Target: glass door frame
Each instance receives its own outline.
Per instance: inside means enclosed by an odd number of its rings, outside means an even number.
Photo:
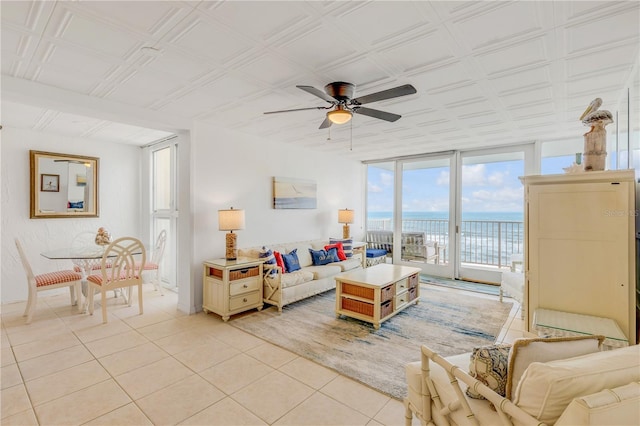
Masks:
[[[177,258],[178,224],[179,210],[177,193],[178,183],[177,175],[178,175],[177,165],[178,159],[178,139],[172,138],[155,144],[149,148],[150,186],[150,216],[149,227],[153,245],[160,229],[157,225],[157,220],[168,220],[169,224],[164,255],[164,263],[170,265],[162,273],[160,284],[172,291],[177,291]],[[170,149],[170,204],[168,209],[156,209],[156,202],[154,198],[156,192],[154,153],[164,149]]]
[[[403,191],[403,175],[404,165],[421,161],[438,160],[448,160],[449,166],[449,216],[448,233],[449,237],[446,249],[449,254],[449,261],[445,264],[435,264],[416,262],[403,261],[401,258],[402,248],[402,238],[394,238],[393,257],[393,263],[403,265],[421,268],[424,274],[453,278],[455,270],[452,256],[456,251],[456,247],[457,243],[456,238],[451,238],[455,233],[455,224],[452,207],[455,203],[455,192],[457,175],[455,171],[456,159],[455,152],[450,151],[442,153],[428,154],[399,160],[395,162],[395,182],[394,217],[399,218],[394,223],[394,236],[402,235],[403,215],[403,201],[402,197]]]
[[[457,280],[461,278],[470,279],[480,282],[493,283],[500,283],[502,270],[471,268],[462,266],[460,249],[461,247],[462,211],[462,179],[463,159],[469,157],[478,157],[496,154],[515,153],[520,152],[524,153],[523,168],[524,175],[528,175],[536,173],[536,160],[535,162],[536,143],[532,143],[513,145],[498,147],[469,150],[456,152],[456,165],[455,169],[456,175],[455,202],[451,205],[454,209],[455,225],[454,230],[455,234],[456,248],[452,263],[454,263],[454,276]],[[524,209],[524,197],[522,209]]]

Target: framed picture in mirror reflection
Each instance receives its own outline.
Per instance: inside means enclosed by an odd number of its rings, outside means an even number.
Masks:
[[[41,174],[41,191],[46,192],[59,192],[60,188],[59,189],[59,184],[60,176],[56,174]]]

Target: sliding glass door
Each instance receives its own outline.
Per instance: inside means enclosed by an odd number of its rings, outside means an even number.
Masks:
[[[449,237],[453,235],[452,209],[451,172],[453,165],[453,155],[419,158],[399,162],[400,174],[399,184],[401,197],[399,208],[401,220],[396,229],[396,235],[401,235],[399,250],[395,250],[394,262],[422,267],[424,273],[449,277],[453,275],[453,265],[451,261],[451,253],[455,253],[455,241]]]
[[[522,254],[524,240],[523,213],[524,204],[523,187],[518,177],[533,173],[533,144],[473,151],[454,152],[368,164],[367,216],[367,238],[381,238],[391,245],[393,263],[420,267],[425,274],[490,283],[499,283],[502,270],[509,270]]]
[[[522,254],[524,239],[524,224],[523,220],[524,198],[523,186],[518,177],[525,175],[525,153],[521,146],[516,149],[500,149],[464,152],[460,154],[459,165],[459,174],[460,178],[457,219],[458,225],[458,235],[457,277],[465,280],[494,283],[500,282],[501,271],[510,268],[512,260],[517,261]]]

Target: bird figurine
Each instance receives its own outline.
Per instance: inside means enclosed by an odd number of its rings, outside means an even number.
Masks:
[[[602,104],[602,98],[595,98],[589,105],[583,113],[580,118],[584,126],[595,127],[603,127],[613,122],[613,118],[612,114],[608,111],[604,110],[599,110],[599,108]]]
[[[600,98],[595,98],[589,105],[580,117],[579,120],[583,120],[587,114],[597,111],[602,104],[602,99]]]

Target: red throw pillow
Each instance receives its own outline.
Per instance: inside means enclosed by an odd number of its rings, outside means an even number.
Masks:
[[[337,250],[338,258],[342,261],[347,259],[346,255],[343,248],[343,244],[340,242],[337,243],[324,246],[324,249],[328,251],[328,250],[332,248],[336,248]]]
[[[279,252],[275,251],[273,253],[276,260],[276,264],[281,268],[282,272],[282,273],[286,273],[286,269],[281,255]]]

